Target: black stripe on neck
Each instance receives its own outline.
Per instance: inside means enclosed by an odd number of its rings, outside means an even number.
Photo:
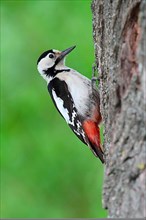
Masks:
[[[61,72],[69,72],[71,70],[69,69],[61,69],[59,70],[59,69],[54,71],[56,71],[56,75],[57,74]]]
[[[56,70],[55,67],[55,66],[52,67],[45,71],[45,74],[48,76],[55,77],[58,73],[63,72],[68,72],[71,70],[69,69],[60,69]]]

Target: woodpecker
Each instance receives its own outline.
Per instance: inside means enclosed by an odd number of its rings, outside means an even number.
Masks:
[[[78,138],[84,143],[91,149],[95,156],[99,157],[102,163],[104,163],[104,159],[103,150],[100,141],[100,132],[99,125],[102,119],[100,112],[100,101],[99,94],[96,88],[92,86],[92,81],[75,70],[66,66],[65,61],[66,56],[76,47],[74,46],[62,51],[53,49],[45,51],[38,59],[37,64],[37,68],[41,76],[45,79],[47,83],[47,87],[54,104],[61,115]]]

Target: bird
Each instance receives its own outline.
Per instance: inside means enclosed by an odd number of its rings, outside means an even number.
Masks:
[[[99,124],[101,123],[102,119],[100,111],[100,97],[97,88],[92,86],[92,80],[89,79],[75,70],[65,65],[66,56],[77,46],[73,46],[62,51],[54,49],[47,50],[40,55],[37,61],[37,68],[40,75],[44,78],[47,83],[47,88],[50,95],[55,106],[61,115],[78,138],[91,149],[94,155],[100,159],[103,164],[104,162],[104,155],[103,148],[100,141],[100,131]]]

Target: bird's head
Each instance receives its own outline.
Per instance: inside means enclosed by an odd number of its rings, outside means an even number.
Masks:
[[[55,50],[55,49],[44,51],[46,52],[42,53],[38,59],[37,64],[37,68],[39,72],[44,79],[48,81],[48,78],[53,77],[54,77],[55,73],[55,70],[59,70],[64,68],[65,63],[65,59],[66,55],[70,53],[75,47],[76,46],[74,46],[62,51]]]

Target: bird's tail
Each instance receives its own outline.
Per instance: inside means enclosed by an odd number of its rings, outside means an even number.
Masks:
[[[84,120],[83,127],[85,132],[88,138],[89,143],[87,143],[95,155],[95,156],[99,157],[99,158],[103,164],[105,162],[104,159],[104,155],[102,147],[100,141],[100,130],[96,122],[90,120],[86,120],[85,122]]]
[[[102,150],[100,150],[102,149],[94,145],[90,142],[89,141],[90,147],[92,151],[97,158],[98,156],[102,163],[105,163],[104,156],[104,154]]]

